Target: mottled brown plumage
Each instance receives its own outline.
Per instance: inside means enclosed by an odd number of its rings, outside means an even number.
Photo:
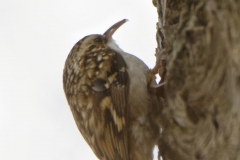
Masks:
[[[149,69],[141,60],[134,56],[126,53],[119,48],[111,38],[113,34],[126,20],[122,20],[111,27],[102,35],[97,34],[86,36],[74,45],[66,61],[63,76],[63,82],[65,94],[70,107],[79,130],[86,141],[92,149],[96,156],[101,160],[148,160],[152,159],[152,152],[153,148],[156,143],[159,133],[158,127],[153,123],[150,115],[153,110],[152,100],[148,91],[148,75]]]

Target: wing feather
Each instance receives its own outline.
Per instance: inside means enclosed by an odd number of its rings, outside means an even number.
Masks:
[[[100,160],[129,160],[128,136],[129,110],[128,102],[129,84],[129,77],[127,71],[127,66],[121,54],[103,45],[98,46],[94,45],[90,46],[89,49],[84,49],[83,44],[82,44],[86,38],[86,42],[90,42],[91,35],[90,37],[86,37],[80,41],[74,46],[67,59],[65,65],[63,77],[64,90],[74,118],[79,130],[86,141]]]
[[[104,127],[101,129],[102,133],[93,135],[95,138],[95,143],[92,150],[95,150],[95,154],[102,160],[129,160],[128,153],[128,128],[129,110],[128,101],[129,79],[128,74],[126,69],[127,67],[125,62],[122,56],[118,53],[112,50],[111,49],[111,53],[114,52],[113,56],[108,60],[112,68],[108,71],[107,76],[111,78],[107,80],[98,78],[95,80],[93,89],[95,92],[94,96],[95,102],[92,108],[99,107],[102,109],[96,109],[101,118]],[[109,83],[109,89],[105,84]]]

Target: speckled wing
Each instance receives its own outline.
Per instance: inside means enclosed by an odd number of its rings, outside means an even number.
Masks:
[[[94,139],[94,143],[92,147],[98,157],[102,160],[128,160],[128,121],[129,107],[127,101],[129,86],[129,79],[128,74],[126,69],[127,67],[125,62],[122,56],[118,53],[112,50],[108,50],[106,55],[110,55],[109,59],[104,61],[103,68],[102,72],[107,73],[107,78],[101,74],[101,69],[100,72],[93,84],[94,95],[94,99],[93,108],[101,107],[100,114],[98,109],[94,114],[98,114],[101,118],[99,120],[104,127],[103,130],[95,131],[95,135],[93,135]],[[104,71],[104,66],[111,69],[107,71]]]
[[[97,48],[97,46],[90,46],[89,50],[85,50],[83,54],[81,51],[81,40],[74,46],[67,59],[65,65],[63,77],[64,90],[74,118],[80,132],[95,154],[100,160],[129,160],[128,153],[128,127],[129,119],[128,121],[129,113],[128,99],[129,85],[129,79],[127,71],[127,66],[122,56],[115,51],[107,47]]]

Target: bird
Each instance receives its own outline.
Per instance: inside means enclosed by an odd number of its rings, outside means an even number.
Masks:
[[[112,37],[116,30],[129,20],[124,19],[112,25],[104,34],[94,34],[86,36],[79,40],[72,48],[65,62],[63,73],[63,87],[65,94],[76,124],[80,132],[98,159],[103,160],[153,160],[153,148],[157,143],[159,136],[159,127],[151,116],[154,112],[154,108],[158,101],[148,88],[151,82],[150,69],[142,60],[131,54],[124,52],[117,44]]]

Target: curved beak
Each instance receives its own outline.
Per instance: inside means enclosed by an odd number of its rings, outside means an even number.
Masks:
[[[129,20],[126,19],[124,19],[116,23],[112,26],[103,34],[106,38],[108,40],[112,38],[112,36],[118,28],[126,22]]]

